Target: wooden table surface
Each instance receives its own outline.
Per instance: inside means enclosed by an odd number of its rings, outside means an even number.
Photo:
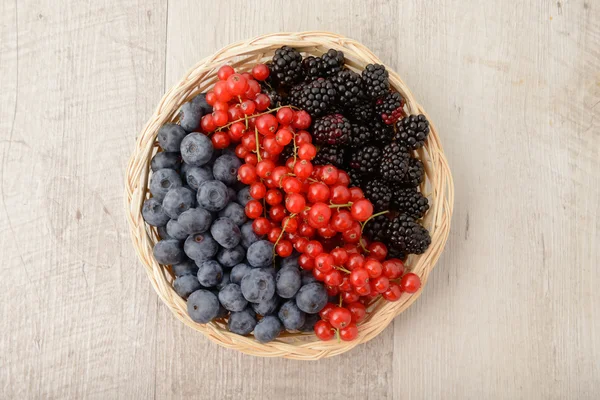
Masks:
[[[600,395],[600,232],[600,3],[596,0],[526,1],[478,0],[276,1],[208,0],[68,1],[0,0],[0,252],[2,259],[0,286],[0,399],[162,398],[260,399],[597,399]],[[155,294],[131,246],[124,214],[124,172],[135,138],[168,87],[174,84],[194,63],[231,42],[271,31],[331,30],[363,42],[403,77],[439,128],[456,184],[455,214],[448,244],[421,298],[377,338],[339,357],[315,362],[255,358],[219,347],[177,321]]]

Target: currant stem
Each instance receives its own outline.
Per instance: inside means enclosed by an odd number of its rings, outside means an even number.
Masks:
[[[350,274],[351,272],[351,271],[347,269],[340,266],[334,268],[336,268],[336,269],[345,273],[346,273]]]
[[[280,106],[272,109],[268,109],[264,112],[252,115],[252,117],[258,117],[264,115],[269,114],[282,108],[286,107],[297,110],[301,110],[299,108],[294,106],[288,105],[284,106]],[[220,131],[227,128],[233,124],[241,121],[245,118],[241,118],[239,119],[231,122],[227,124],[216,129],[215,130],[214,132]]]
[[[262,158],[260,154],[258,134],[258,130],[255,126],[255,133],[256,149],[257,159],[259,162],[262,161]]]
[[[282,227],[282,231],[274,244],[273,250],[275,257],[277,254],[275,248],[281,239],[290,220],[296,216],[297,214],[295,213],[291,213],[288,218]]]
[[[351,207],[353,204],[353,202],[349,202],[345,204],[331,204],[330,203],[329,208],[336,208]]]
[[[361,224],[361,235],[367,223],[372,219],[378,216],[386,214],[390,212],[389,210],[385,210],[385,211],[380,212],[372,215],[366,220]]]

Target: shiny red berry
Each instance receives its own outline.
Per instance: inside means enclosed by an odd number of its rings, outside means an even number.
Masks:
[[[286,196],[285,202],[285,206],[288,211],[292,213],[298,213],[305,209],[306,203],[305,197],[297,193],[291,193]]]
[[[348,259],[348,254],[345,249],[339,247],[334,249],[330,252],[334,260],[334,265],[340,266],[345,265]]]
[[[219,69],[217,73],[218,78],[223,81],[228,79],[227,78],[235,73],[234,69],[229,65],[224,65],[219,68]]]
[[[329,321],[334,328],[341,329],[347,326],[351,323],[352,319],[352,315],[348,309],[341,307],[335,307],[331,312],[329,317]]]
[[[390,283],[388,290],[383,293],[382,296],[385,300],[393,302],[396,301],[400,298],[402,293],[402,289],[400,287],[397,283]]]
[[[391,280],[396,279],[403,275],[405,270],[404,265],[402,261],[398,259],[390,259],[386,260],[382,263],[383,269],[383,275],[387,277],[387,278]]]
[[[263,217],[260,217],[255,219],[252,223],[252,227],[255,233],[260,236],[268,234],[271,229],[271,224],[268,219]]]
[[[352,315],[352,322],[356,323],[360,323],[365,318],[366,314],[366,307],[361,303],[357,302],[353,302],[351,303],[346,305],[347,309],[349,310]]]
[[[280,124],[285,125],[289,125],[292,121],[294,116],[294,112],[291,108],[287,107],[283,107],[278,110],[276,114],[276,117]]]
[[[356,339],[358,335],[358,330],[357,326],[353,323],[350,324],[344,328],[340,329],[339,334],[340,338],[344,341],[351,341]]]
[[[263,211],[263,207],[261,203],[259,201],[255,200],[251,200],[246,204],[245,208],[245,212],[248,217],[252,219],[256,219],[257,218],[261,215]]]
[[[263,81],[269,77],[270,71],[267,65],[260,63],[262,64],[257,64],[253,67],[251,72],[253,77],[257,80],[262,81]]]
[[[373,207],[370,201],[364,199],[360,199],[352,204],[351,211],[353,218],[361,222],[367,220],[373,213]]]
[[[401,280],[400,285],[401,289],[405,292],[410,293],[415,293],[420,289],[421,285],[421,281],[418,275],[409,272],[404,275]]]
[[[323,252],[323,247],[321,243],[317,241],[313,240],[312,240],[308,242],[308,243],[305,250],[305,254],[309,256],[314,258],[315,257]]]
[[[324,341],[328,341],[332,339],[335,335],[335,332],[333,328],[330,323],[326,321],[320,320],[315,324],[314,329],[315,334],[320,340]]]
[[[364,261],[363,267],[367,270],[370,278],[376,278],[382,275],[382,272],[383,268],[381,263],[374,259],[370,258]]]
[[[305,111],[304,110],[300,110],[295,112],[292,121],[292,126],[297,129],[306,129],[310,126],[311,122],[311,118],[309,114]]]
[[[293,248],[291,243],[287,240],[280,240],[278,244],[276,245],[275,249],[277,254],[281,257],[288,257],[292,254]]]

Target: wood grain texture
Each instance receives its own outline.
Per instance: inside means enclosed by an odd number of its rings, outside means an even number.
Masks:
[[[600,3],[590,0],[515,2],[473,0],[281,1],[140,0],[133,2],[106,0],[85,3],[66,0],[47,2],[1,0],[0,9],[0,253],[3,257],[0,291],[0,398],[148,398],[299,399],[318,398],[397,399],[594,399],[600,397],[600,277],[598,273],[600,230]],[[164,92],[195,62],[233,41],[268,32],[325,29],[352,37],[369,47],[402,76],[439,127],[457,189],[454,222],[447,248],[421,299],[375,340],[339,357],[312,363],[254,358],[221,348],[179,323],[158,300],[130,246],[122,206],[123,172],[135,137]]]

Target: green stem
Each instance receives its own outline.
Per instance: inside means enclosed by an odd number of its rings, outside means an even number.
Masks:
[[[268,109],[264,112],[252,115],[252,117],[258,117],[264,115],[269,114],[278,110],[285,107],[289,107],[289,108],[298,110],[300,109],[294,106],[288,105],[286,106],[280,106],[272,109]],[[239,122],[245,119],[246,118],[241,118],[239,119],[231,122],[223,126],[216,129],[215,132],[223,130],[227,128],[233,124],[237,122]]]
[[[345,204],[331,204],[330,203],[329,208],[336,208],[351,207],[353,203],[354,202],[349,202]]]
[[[257,159],[259,162],[263,160],[262,159],[260,154],[259,141],[258,130],[255,126],[255,133],[256,149]]]
[[[345,273],[350,274],[351,272],[351,271],[340,266],[334,268],[336,268],[336,269]]]
[[[288,218],[282,227],[282,231],[274,244],[273,251],[275,256],[277,255],[275,250],[276,246],[279,242],[283,236],[284,232],[285,234],[285,229],[287,226],[290,220],[296,216],[298,214],[293,213],[289,215]]]

